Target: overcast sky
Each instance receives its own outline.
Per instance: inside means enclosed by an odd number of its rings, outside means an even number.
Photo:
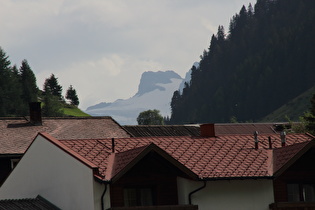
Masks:
[[[89,106],[102,102],[112,102],[117,99],[126,99],[133,96],[137,91],[141,75],[144,71],[160,71],[173,70],[183,77],[195,61],[199,61],[203,50],[208,48],[212,34],[216,33],[219,25],[223,25],[227,32],[230,18],[241,10],[242,5],[247,6],[250,2],[254,5],[256,1],[244,0],[0,0],[0,45],[7,54],[11,62],[19,67],[23,58],[28,61],[37,78],[37,85],[41,90],[45,80],[53,73],[63,87],[63,95],[71,84],[76,89],[80,102],[79,107],[84,110]]]

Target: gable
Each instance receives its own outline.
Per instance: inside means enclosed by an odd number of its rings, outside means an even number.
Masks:
[[[178,167],[173,164],[171,160],[164,156],[154,149],[155,145],[152,144],[141,149],[142,151],[128,162],[112,179],[111,186],[110,185],[111,203],[112,207],[128,206],[165,205],[178,205],[178,198],[177,177],[180,176],[188,178],[187,174]],[[122,154],[121,158],[129,156],[125,153],[137,153],[137,151],[127,151]]]
[[[114,158],[111,179],[114,182],[120,178],[127,173],[140,173],[136,171],[139,171],[143,174],[159,173],[166,170],[166,171],[171,172],[184,177],[188,177],[192,179],[197,179],[197,175],[193,173],[193,172],[176,160],[171,156],[163,150],[154,144],[152,143],[149,145],[145,146],[125,151],[120,153],[116,153]],[[157,171],[156,166],[160,166],[160,169],[164,170]],[[140,168],[139,165],[144,165]]]
[[[50,139],[48,135],[41,134],[36,137],[20,161],[0,188],[0,199],[11,199],[34,198],[39,194],[59,207],[63,209],[94,209],[94,198],[89,195],[93,195],[93,187],[94,179],[93,175],[94,171],[94,166],[89,164],[87,161],[67,152],[63,149],[58,144],[56,139]]]
[[[314,155],[315,141],[314,139],[313,141],[309,142],[304,142],[284,147],[280,148],[274,150],[274,176],[277,177],[279,176],[291,167],[303,166],[308,167],[312,165],[312,161],[315,161]],[[309,158],[305,158],[305,156],[309,156]]]

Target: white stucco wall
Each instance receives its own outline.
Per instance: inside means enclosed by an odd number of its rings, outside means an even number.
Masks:
[[[100,209],[102,206],[94,206],[94,198],[95,190],[93,189],[95,185],[98,186],[99,191],[104,189],[104,185],[95,183],[93,175],[92,169],[82,163],[39,135],[16,167],[12,172],[0,189],[0,199],[34,198],[38,195],[42,196],[52,203],[62,209],[84,210],[89,209]]]
[[[224,180],[222,181],[208,181],[206,186],[207,187],[192,195],[192,204],[199,206],[199,210],[224,210],[228,209],[239,210],[269,210],[269,204],[274,203],[273,191],[273,187],[272,180]],[[188,204],[189,202],[188,196],[190,192],[202,186],[204,182],[197,182],[178,177],[178,184],[179,204]]]

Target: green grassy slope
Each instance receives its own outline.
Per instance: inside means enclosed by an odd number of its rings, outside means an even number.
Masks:
[[[293,121],[299,121],[299,117],[303,115],[305,112],[309,111],[310,105],[310,100],[313,95],[314,95],[315,91],[315,87],[313,87],[308,90],[292,100],[287,103],[268,115],[261,120],[261,122],[278,122],[285,121],[289,120],[286,118],[288,118]]]
[[[66,116],[81,117],[88,117],[91,116],[87,114],[78,108],[73,106],[69,107],[71,106],[68,106],[63,108],[64,113]]]

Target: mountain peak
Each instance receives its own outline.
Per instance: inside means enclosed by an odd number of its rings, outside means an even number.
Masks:
[[[156,109],[160,111],[162,116],[170,116],[171,112],[170,103],[173,94],[178,88],[183,79],[179,75],[173,71],[157,72],[153,72],[144,72],[142,75],[137,94],[132,97],[128,99],[122,100],[121,99],[111,103],[101,103],[90,107],[86,110],[89,115],[96,116],[112,116],[119,124],[124,125],[133,125],[137,124],[136,117],[137,119],[138,114],[149,109]]]
[[[182,79],[178,74],[173,71],[160,71],[156,72],[148,71],[142,74],[139,86],[138,87],[138,91],[136,94],[136,96],[140,96],[144,94],[152,91],[157,89],[161,91],[165,90],[165,88],[160,84],[165,84],[172,83],[172,80],[170,79]]]

